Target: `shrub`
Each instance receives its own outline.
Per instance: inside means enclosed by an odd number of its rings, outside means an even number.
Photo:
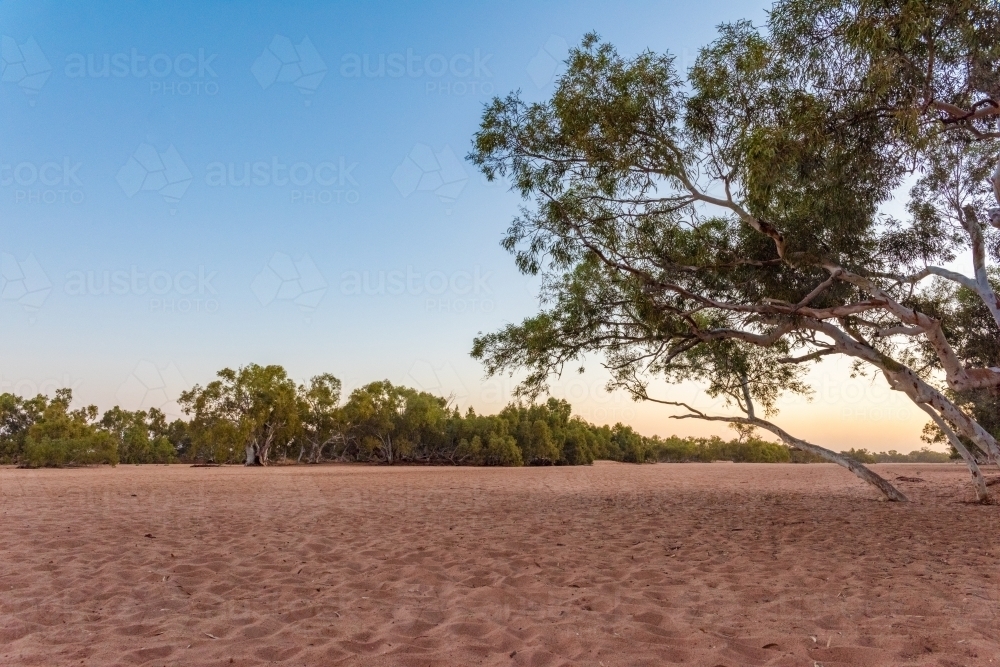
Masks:
[[[23,464],[32,467],[56,467],[76,465],[108,464],[115,465],[119,462],[116,444],[107,432],[96,432],[87,436],[55,439],[43,438],[38,440],[30,439],[26,442]]]

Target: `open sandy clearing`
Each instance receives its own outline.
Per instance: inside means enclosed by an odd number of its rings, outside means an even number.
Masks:
[[[830,465],[698,464],[641,466],[601,463],[592,467],[517,469],[324,467],[247,468],[135,467],[34,471],[0,468],[0,664],[7,665],[651,665],[678,663],[703,665],[997,665],[1000,661],[1000,508],[963,504],[970,495],[964,468],[947,465],[876,465],[882,475],[920,477],[925,482],[898,482],[913,504],[885,504],[848,472]]]

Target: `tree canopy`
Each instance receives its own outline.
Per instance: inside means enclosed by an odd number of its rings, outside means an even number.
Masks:
[[[592,33],[573,49],[551,99],[530,104],[515,93],[487,105],[469,157],[490,180],[504,175],[526,202],[503,241],[522,271],[543,276],[541,313],[476,339],[472,351],[490,373],[525,371],[521,394],[539,396],[551,378],[595,353],[611,373],[610,387],[682,410],[673,417],[725,421],[743,428],[769,430],[786,442],[846,466],[894,500],[905,499],[894,487],[853,460],[794,437],[771,421],[782,393],[809,394],[803,369],[832,354],[850,358],[858,372],[877,373],[921,408],[970,467],[979,500],[989,500],[979,463],[1000,457],[996,438],[958,394],[998,391],[1000,368],[954,341],[971,337],[984,325],[927,306],[937,283],[963,288],[1000,322],[1000,305],[988,277],[990,263],[1000,260],[996,229],[1000,223],[998,44],[1000,8],[990,1],[783,0],[775,4],[764,27],[742,22],[724,25],[686,73],[677,72],[673,56],[648,51],[628,58]],[[651,378],[700,381],[710,394],[724,397],[737,414],[712,415],[648,393]],[[961,253],[971,255],[975,275],[966,276],[945,267]],[[889,215],[887,206],[904,202],[905,216]]]

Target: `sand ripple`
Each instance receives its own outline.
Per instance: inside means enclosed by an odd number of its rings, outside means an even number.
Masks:
[[[884,504],[845,471],[832,466],[700,464],[635,466],[601,463],[592,467],[531,469],[380,468],[337,466],[258,469],[122,466],[112,469],[30,471],[0,468],[0,665],[373,665],[728,665],[995,665],[999,663],[1000,508],[962,503],[969,496],[964,471],[953,465],[878,465],[883,475],[921,478],[925,482],[899,482],[914,504]]]

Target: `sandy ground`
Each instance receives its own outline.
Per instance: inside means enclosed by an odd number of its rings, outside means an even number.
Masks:
[[[972,505],[964,468],[948,465],[880,465],[882,475],[920,477],[924,482],[898,482],[914,503],[886,504],[847,472],[829,465],[697,464],[635,466],[600,462],[592,467],[531,469],[385,468],[334,466],[257,469],[155,466],[35,471],[0,468],[0,665],[17,665],[643,665],[971,665],[1000,664],[1000,508]]]

